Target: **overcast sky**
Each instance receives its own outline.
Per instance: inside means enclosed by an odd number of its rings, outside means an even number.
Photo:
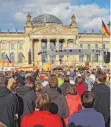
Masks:
[[[64,24],[69,25],[71,22],[71,16],[74,14],[76,16],[76,20],[79,28],[79,31],[82,32],[85,30],[88,32],[91,32],[93,28],[95,32],[99,32],[101,29],[101,19],[103,19],[106,24],[109,22],[110,8],[110,0],[0,0],[0,27],[1,31],[7,31],[7,29],[10,29],[10,31],[15,31],[15,29],[18,29],[18,31],[23,31],[27,13],[30,13],[32,17],[32,20],[35,16],[36,18],[38,15],[46,13],[54,15],[61,19]]]

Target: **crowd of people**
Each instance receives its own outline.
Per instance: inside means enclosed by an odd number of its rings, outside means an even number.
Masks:
[[[99,67],[94,68],[92,67],[70,67],[66,66],[64,67],[59,67],[50,71],[46,72],[42,70],[38,70],[34,72],[28,72],[23,71],[15,72],[0,72],[0,127],[110,127],[110,87],[108,86],[110,81],[110,72],[108,69],[104,69]]]

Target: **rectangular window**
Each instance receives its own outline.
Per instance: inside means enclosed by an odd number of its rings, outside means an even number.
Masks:
[[[94,62],[98,62],[98,54],[95,54],[94,57]],[[95,49],[98,49],[98,44],[95,44]]]
[[[14,43],[11,43],[11,50],[14,50]]]
[[[95,44],[95,49],[98,49],[98,44]]]
[[[83,62],[83,59],[84,55],[79,55],[79,62]],[[83,48],[83,44],[80,44],[80,48]]]
[[[23,47],[22,42],[18,42],[18,49],[22,49],[23,48],[22,45]]]
[[[91,62],[91,55],[87,55],[87,62]],[[90,44],[89,45],[88,43],[87,48],[90,49]]]
[[[3,46],[0,48],[5,49],[7,48],[7,43],[3,42],[2,45]]]
[[[102,44],[102,49],[105,49],[105,44]],[[104,55],[103,53],[102,57],[103,63],[104,61]]]
[[[90,49],[90,44],[88,44],[88,49]]]
[[[83,44],[80,44],[80,48],[83,48]]]
[[[105,44],[102,44],[102,48],[105,49]]]
[[[79,55],[79,62],[83,62],[83,59],[84,55]]]

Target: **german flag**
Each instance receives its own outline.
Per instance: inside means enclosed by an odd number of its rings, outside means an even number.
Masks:
[[[106,36],[110,36],[110,33],[108,29],[102,19],[102,30],[103,32]]]
[[[22,57],[24,61],[26,61],[25,57],[22,53]]]

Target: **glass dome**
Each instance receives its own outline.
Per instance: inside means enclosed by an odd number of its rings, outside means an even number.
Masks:
[[[52,15],[48,14],[45,14],[41,15],[33,19],[32,22],[34,24],[38,24],[51,23],[62,24],[62,21],[58,18]]]

